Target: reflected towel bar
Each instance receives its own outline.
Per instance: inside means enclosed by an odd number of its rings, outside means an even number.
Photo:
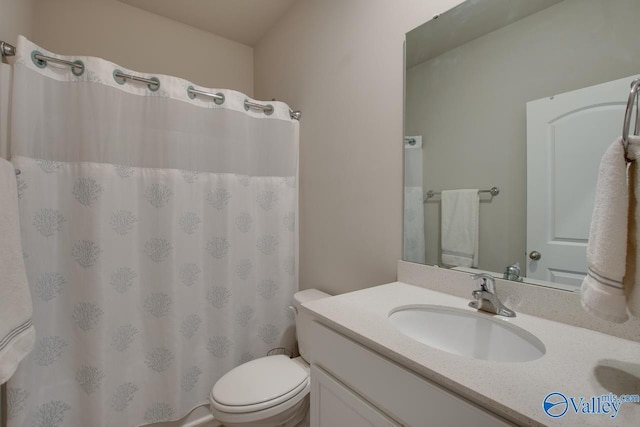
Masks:
[[[478,193],[490,193],[492,197],[496,196],[500,193],[500,189],[497,187],[492,187],[491,189],[485,190],[479,190]],[[436,192],[432,190],[429,190],[426,194],[424,201],[426,202],[429,198],[432,198],[436,196],[436,195],[440,195],[442,193],[440,191]]]

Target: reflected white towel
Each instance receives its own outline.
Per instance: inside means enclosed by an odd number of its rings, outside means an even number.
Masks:
[[[620,324],[628,319],[623,283],[626,269],[629,202],[629,191],[627,183],[627,166],[623,147],[620,140],[616,140],[606,151],[600,163],[594,208],[591,224],[587,251],[588,273],[581,286],[581,302],[585,310],[601,318]]]
[[[479,208],[479,197],[477,189],[441,191],[442,225],[441,229],[442,263],[448,266],[477,267],[478,263]]]
[[[17,189],[14,166],[6,160],[0,158],[0,384],[6,382],[14,373],[19,363],[32,349],[35,341],[35,332],[32,322],[32,303],[26,275],[21,244],[20,229],[18,217],[18,208]]]

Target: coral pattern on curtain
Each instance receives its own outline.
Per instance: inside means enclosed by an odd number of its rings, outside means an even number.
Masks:
[[[21,37],[15,69],[11,146],[12,162],[21,172],[18,178],[24,254],[34,303],[35,347],[8,385],[8,426],[58,427],[65,426],[133,426],[178,419],[205,402],[216,379],[240,363],[265,355],[270,349],[293,344],[293,319],[288,309],[296,288],[296,232],[298,123],[290,119],[287,105],[273,102],[273,114],[243,108],[246,96],[229,90],[202,89],[225,95],[224,104],[188,96],[189,81],[159,75],[160,89],[114,80],[114,70],[137,74],[100,59],[63,57],[49,53]],[[82,75],[32,59],[33,52],[85,63]]]

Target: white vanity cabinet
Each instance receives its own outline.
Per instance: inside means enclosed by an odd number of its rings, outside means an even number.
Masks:
[[[338,426],[361,427],[398,427],[402,425],[394,421],[346,386],[316,365],[311,365],[311,425],[315,427],[334,427]]]
[[[315,321],[309,328],[310,335],[308,352],[311,360],[311,427],[412,426],[416,427],[443,426],[461,427],[466,426],[483,427],[508,426],[512,424],[451,392],[431,382],[335,331]]]

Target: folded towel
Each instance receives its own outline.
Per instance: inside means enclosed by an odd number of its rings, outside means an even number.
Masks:
[[[479,197],[477,189],[442,191],[441,196],[442,223],[441,231],[442,261],[446,266],[477,267],[478,263],[479,208]]]
[[[637,163],[640,158],[640,138],[636,137],[630,137],[627,156],[631,160],[635,160],[628,166],[629,204],[627,250],[627,259],[626,270],[623,282],[624,290],[628,311],[636,317],[640,317],[640,252],[637,247],[640,240],[640,213],[638,206],[638,200],[640,200],[640,177]]]
[[[601,318],[618,323],[628,320],[623,282],[627,261],[627,246],[629,203],[629,191],[627,183],[627,168],[624,149],[620,138],[607,149],[600,163],[594,208],[591,223],[587,253],[588,271],[581,287],[581,303],[585,310]]]
[[[0,384],[5,382],[14,374],[19,362],[32,350],[35,339],[35,332],[32,322],[32,301],[27,281],[22,251],[18,215],[18,204],[15,171],[13,165],[4,159],[0,159]]]

